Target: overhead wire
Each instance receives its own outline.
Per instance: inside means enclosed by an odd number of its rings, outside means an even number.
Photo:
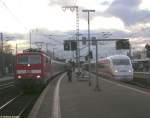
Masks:
[[[59,36],[57,35],[47,35],[43,34],[42,36],[44,36],[51,40],[55,41],[56,43],[63,44],[63,42],[57,40],[51,37],[52,36]]]
[[[77,2],[77,0],[74,0],[74,6],[76,6]]]
[[[0,0],[0,1],[5,8],[11,15],[25,30],[27,30],[29,29],[25,26],[24,25],[20,20],[17,16],[16,18],[16,16],[6,4],[4,1]]]

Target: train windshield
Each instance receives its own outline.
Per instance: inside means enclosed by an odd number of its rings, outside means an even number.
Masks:
[[[40,64],[41,62],[41,56],[39,55],[19,55],[18,58],[18,64]]]
[[[130,65],[129,59],[114,59],[112,60],[113,64],[114,65]]]

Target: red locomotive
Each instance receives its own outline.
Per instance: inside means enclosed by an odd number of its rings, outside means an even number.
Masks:
[[[62,62],[55,61],[53,60],[43,52],[31,49],[30,49],[23,51],[23,53],[20,53],[16,55],[15,77],[17,85],[18,86],[22,88],[27,88],[32,87],[37,88],[41,88],[45,87],[45,86],[48,82],[50,78],[51,78],[55,75],[61,72],[65,69],[64,67],[64,63]]]

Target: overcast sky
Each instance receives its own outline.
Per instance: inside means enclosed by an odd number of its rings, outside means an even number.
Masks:
[[[45,28],[49,30],[53,30],[64,31],[74,30],[75,26],[75,12],[71,12],[68,10],[64,13],[62,9],[61,10],[62,6],[71,5],[78,5],[79,7],[80,23],[80,29],[87,29],[87,15],[81,11],[83,10],[81,9],[93,9],[97,11],[95,13],[91,13],[91,29],[97,29],[95,30],[104,29],[114,29],[126,31],[132,31],[136,32],[134,30],[138,31],[143,28],[147,28],[147,31],[150,25],[149,20],[150,22],[150,1],[148,0],[79,0],[26,0],[0,0],[0,16],[1,20],[0,25],[0,31],[11,32],[19,32],[23,33],[28,31],[29,29],[40,28]]]
[[[87,28],[87,14],[82,12],[83,9],[93,9],[97,12],[90,14],[91,20],[91,30],[98,33],[106,31],[112,33],[112,37],[129,38],[134,38],[139,39],[134,41],[138,42],[139,40],[143,40],[149,42],[150,32],[150,0],[0,0],[0,32],[15,33],[23,33],[21,34],[27,33],[32,29],[45,29],[57,34],[57,32],[66,32],[75,31],[76,25],[76,17],[75,12],[71,12],[70,10],[63,11],[61,7],[68,5],[79,5],[80,29],[81,32],[86,32]]]

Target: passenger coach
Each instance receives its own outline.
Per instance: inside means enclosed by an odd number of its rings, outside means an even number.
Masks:
[[[117,80],[125,81],[129,81],[133,80],[133,70],[131,61],[129,57],[125,55],[114,55],[112,56],[111,56],[104,58],[98,60],[97,69],[98,67],[98,74],[104,77],[105,77]],[[92,62],[91,64],[91,68],[92,72],[96,73],[95,66],[95,62]],[[84,63],[84,67],[87,71],[89,67],[87,62],[85,65]]]
[[[112,78],[116,80],[130,81],[133,80],[133,70],[131,61],[129,57],[125,55],[115,55],[113,56],[112,56],[102,59],[99,60],[98,65],[98,71],[100,75],[106,76],[110,78]]]

